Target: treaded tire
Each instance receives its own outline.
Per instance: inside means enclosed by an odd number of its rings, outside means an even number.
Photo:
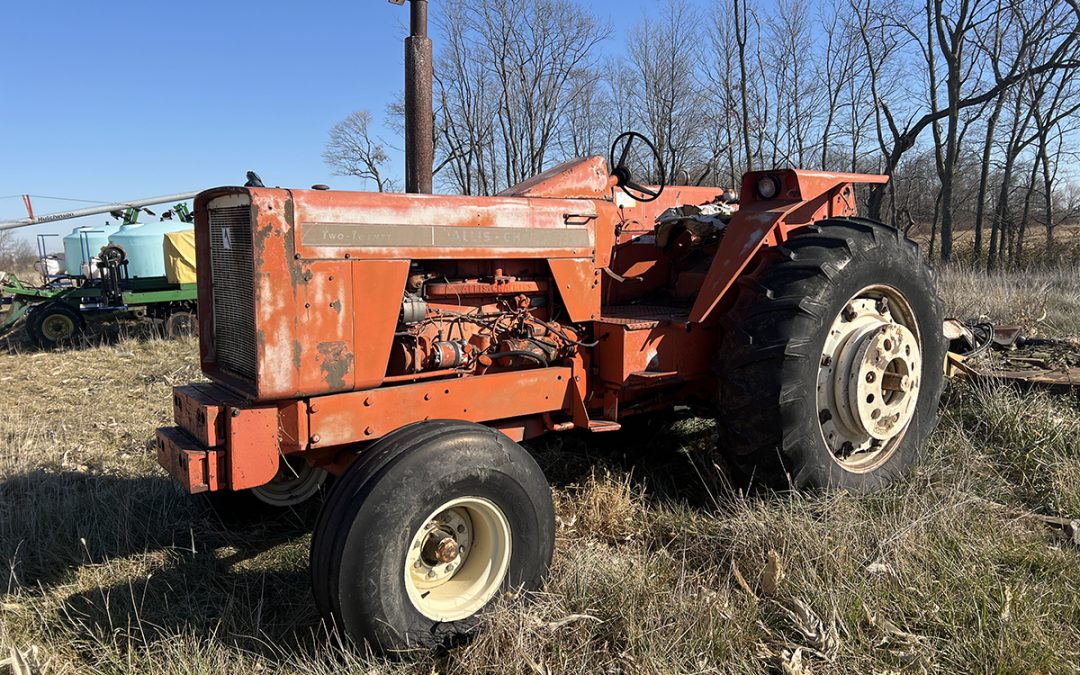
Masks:
[[[428,618],[415,607],[406,590],[405,562],[411,538],[431,512],[458,496],[482,497],[499,507],[509,523],[511,539],[509,567],[500,589],[504,592],[533,591],[542,586],[554,549],[554,513],[550,488],[535,460],[520,446],[501,433],[478,424],[448,420],[430,420],[402,427],[363,452],[335,483],[321,510],[312,541],[310,570],[315,601],[326,622],[355,644],[385,653],[446,646],[477,628],[483,610],[461,620],[442,622]]]
[[[34,342],[43,349],[54,349],[63,345],[69,344],[81,334],[85,328],[85,321],[80,313],[63,303],[53,301],[32,309],[26,319],[27,331]],[[62,318],[71,323],[72,329],[71,333],[63,337],[55,337],[48,334],[45,327],[45,322],[54,318]]]
[[[935,422],[944,380],[942,366],[947,347],[941,328],[943,317],[942,304],[936,293],[933,272],[921,259],[917,245],[895,229],[863,217],[824,219],[789,238],[782,246],[769,249],[755,273],[740,281],[739,297],[726,319],[720,353],[718,427],[719,445],[744,483],[775,488],[839,488],[862,492],[876,490],[905,473],[915,462]],[[817,374],[827,333],[850,299],[871,285],[889,285],[904,295],[918,324],[923,358],[919,398],[906,433],[888,459],[868,472],[858,473],[843,468],[826,445],[822,435],[816,393]]]

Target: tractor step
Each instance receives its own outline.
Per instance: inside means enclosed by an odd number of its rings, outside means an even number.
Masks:
[[[621,428],[621,424],[617,422],[609,420],[589,420],[588,429],[591,432],[604,432],[617,431]]]

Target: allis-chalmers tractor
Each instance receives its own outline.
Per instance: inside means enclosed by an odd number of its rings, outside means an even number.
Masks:
[[[555,531],[551,491],[542,472],[519,442],[553,432],[616,432],[626,418],[685,406],[709,410],[718,420],[719,447],[742,479],[772,487],[875,489],[909,468],[933,425],[943,381],[942,307],[916,245],[892,227],[856,216],[855,184],[886,182],[883,176],[786,170],[748,172],[737,197],[718,188],[640,184],[626,162],[631,145],[653,147],[634,133],[621,135],[610,157],[570,161],[493,197],[481,197],[225,187],[202,192],[196,200],[199,326],[202,369],[212,382],[178,387],[174,397],[176,426],[159,430],[159,461],[188,491],[249,495],[269,509],[294,505],[319,494],[333,475],[313,535],[310,563],[315,600],[326,620],[353,640],[383,650],[433,646],[471,629],[492,599],[539,588],[553,553]],[[668,218],[674,208],[694,215],[720,204],[733,216],[707,228]]]

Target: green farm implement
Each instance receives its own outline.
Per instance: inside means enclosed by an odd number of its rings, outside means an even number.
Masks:
[[[194,267],[190,278],[174,279],[135,271],[130,277],[128,271],[130,248],[105,242],[104,234],[100,234],[100,243],[90,244],[89,235],[100,231],[83,227],[80,258],[63,273],[54,268],[56,261],[47,256],[44,238],[57,235],[38,235],[40,285],[29,284],[12,275],[0,275],[0,299],[10,309],[0,316],[0,333],[7,331],[23,319],[29,336],[41,347],[52,347],[71,341],[93,321],[126,316],[148,317],[163,322],[165,334],[170,337],[193,333],[196,326],[197,287],[193,281]],[[185,193],[93,207],[76,211],[35,216],[28,197],[24,197],[28,215],[26,219],[0,223],[1,230],[110,212],[126,226],[142,227],[135,222],[139,212],[149,205],[190,199],[196,193]],[[147,255],[160,263],[161,249],[160,243],[155,250],[138,252],[132,264],[144,261]],[[179,202],[173,210],[181,223],[190,223],[190,217],[185,204]],[[76,269],[80,261],[86,262],[81,269]]]
[[[80,285],[46,284],[39,286],[24,285],[17,277],[10,276],[0,281],[0,291],[10,303],[10,309],[0,324],[0,332],[6,331],[24,317],[27,333],[41,347],[53,347],[73,339],[92,321],[108,317],[117,318],[122,315],[145,316],[163,321],[166,335],[170,337],[191,334],[195,329],[196,284],[170,284],[165,277],[126,279],[109,279],[104,274],[102,279],[88,280]]]

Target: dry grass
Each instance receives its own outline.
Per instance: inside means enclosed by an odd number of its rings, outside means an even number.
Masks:
[[[984,317],[992,322],[1021,324],[1028,329],[1037,328],[1049,335],[1080,335],[1080,265],[1049,269],[1034,269],[1022,272],[999,273],[990,276],[975,274],[957,267],[939,271],[939,285],[947,306],[954,317],[964,319]]]
[[[952,385],[924,463],[911,477],[879,495],[807,494],[741,496],[729,490],[712,447],[712,424],[703,420],[650,421],[625,434],[558,436],[533,447],[555,488],[559,526],[556,558],[546,592],[529,605],[498,607],[474,641],[449,653],[389,664],[338,646],[319,626],[307,584],[310,513],[236,532],[205,516],[155,465],[150,440],[155,427],[169,422],[170,386],[198,378],[194,343],[121,338],[93,347],[56,353],[15,350],[0,355],[0,381],[7,403],[0,411],[0,564],[5,580],[0,599],[0,660],[10,648],[38,647],[37,659],[48,672],[313,672],[520,672],[761,672],[800,660],[811,672],[1077,672],[1080,661],[1080,551],[1030,514],[1080,515],[1080,413],[1076,399]],[[1015,319],[1045,303],[1048,323],[1080,333],[1076,272],[994,279],[991,294],[959,273],[942,275],[952,312]]]

